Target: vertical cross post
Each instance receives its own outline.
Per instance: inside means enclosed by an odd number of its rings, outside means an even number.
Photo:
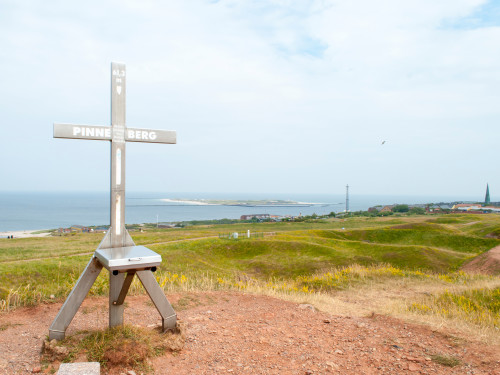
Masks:
[[[124,64],[116,63],[112,63],[111,68],[111,124],[112,128],[111,151],[111,159],[110,220],[111,222],[110,233],[111,248],[122,247],[125,245],[125,237],[126,233],[125,222],[125,138],[126,112],[126,69]],[[124,273],[113,274],[111,271],[109,274],[109,283],[110,287],[109,296],[109,327],[123,325],[124,304],[115,305],[114,303],[118,298],[124,282]]]
[[[112,63],[111,70],[111,124],[112,128],[111,151],[111,204],[110,208],[111,228],[111,241],[112,247],[119,247],[124,246],[125,238],[125,224],[124,220],[125,206],[125,143],[126,105],[126,69],[124,64],[116,63]]]

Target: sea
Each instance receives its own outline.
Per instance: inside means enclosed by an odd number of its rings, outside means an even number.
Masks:
[[[316,214],[321,215],[345,210],[346,196],[339,194],[291,194],[279,193],[257,194],[219,193],[156,193],[126,192],[126,224],[155,223],[166,223],[197,220],[227,219],[239,219],[241,215],[262,214],[292,216]],[[0,192],[0,232],[26,230],[53,229],[75,225],[94,226],[108,226],[110,221],[109,192]],[[465,201],[469,197],[354,195],[349,196],[349,211],[367,210],[370,206],[400,203],[411,204]],[[179,200],[187,201],[200,199],[229,200],[283,200],[301,202],[300,206],[250,206],[204,205],[168,201]]]

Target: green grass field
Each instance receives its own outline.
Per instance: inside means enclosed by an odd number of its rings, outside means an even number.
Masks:
[[[408,313],[424,315],[440,309],[434,307],[445,288],[456,287],[462,289],[450,293],[466,293],[466,289],[499,287],[499,277],[465,277],[457,271],[464,262],[500,244],[500,215],[447,215],[443,216],[394,216],[387,218],[371,218],[363,217],[292,223],[243,223],[223,225],[207,225],[170,229],[148,229],[143,232],[130,232],[137,245],[145,245],[162,255],[163,262],[156,274],[158,280],[166,291],[216,289],[228,288],[276,291],[301,295],[351,293],[356,289],[398,283],[431,290],[436,295],[432,301],[409,296],[406,302],[429,307],[429,311],[422,311],[415,307],[407,309]],[[7,310],[13,307],[63,299],[69,292],[104,235],[83,233],[53,237],[18,239],[0,239],[0,310]],[[248,231],[266,233],[262,238],[219,239],[219,233],[244,232]],[[107,294],[107,272],[103,271],[90,294]],[[488,320],[490,325],[498,326],[498,310],[493,309]],[[466,298],[479,298],[484,294],[470,292]],[[131,292],[141,293],[141,287],[135,282]],[[488,314],[488,308],[483,308],[481,315]],[[498,291],[491,297],[498,300]],[[447,301],[454,301],[450,294]]]

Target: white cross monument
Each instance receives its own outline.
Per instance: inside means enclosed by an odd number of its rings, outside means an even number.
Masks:
[[[135,275],[137,275],[162,317],[162,330],[175,329],[177,317],[174,311],[152,273],[161,262],[161,256],[144,246],[136,246],[125,227],[125,141],[176,144],[176,131],[127,128],[125,120],[126,71],[125,64],[111,63],[111,126],[98,126],[63,124],[54,124],[54,138],[63,138],[111,141],[110,228],[58,313],[49,330],[49,339],[64,339],[66,330],[103,267],[109,271],[109,327],[123,325],[124,300]]]

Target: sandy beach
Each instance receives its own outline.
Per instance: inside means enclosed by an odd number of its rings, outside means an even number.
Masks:
[[[159,200],[169,203],[187,204],[192,205],[201,205],[205,206],[214,205],[219,205],[221,204],[217,204],[205,202],[201,200],[190,200],[174,199],[164,198]]]
[[[12,231],[0,232],[0,238],[6,238],[10,236],[13,236],[13,238],[19,238],[38,237],[44,237],[49,235],[51,234],[47,232],[43,233],[38,233],[42,230],[23,230],[21,231]]]
[[[257,201],[251,200],[230,200],[220,199],[222,200],[214,199],[215,200],[209,199],[208,200],[202,199],[195,199],[191,200],[185,199],[178,199],[162,198],[161,201],[169,203],[184,204],[189,205],[212,206],[239,206],[262,207],[293,207],[323,205],[331,205],[328,203],[314,203],[310,202],[290,201],[262,200]]]

